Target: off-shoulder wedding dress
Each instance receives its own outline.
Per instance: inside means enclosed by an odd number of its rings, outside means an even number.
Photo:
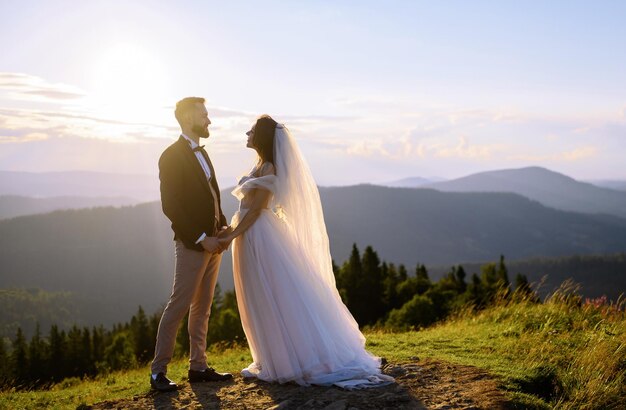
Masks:
[[[270,191],[272,195],[271,207],[263,210],[255,223],[233,241],[233,266],[236,295],[243,326],[254,362],[242,371],[242,376],[283,383],[292,381],[302,385],[335,385],[348,389],[380,386],[394,382],[394,378],[380,373],[381,360],[365,350],[365,339],[352,315],[342,301],[335,284],[327,235],[318,191],[307,164],[289,131],[279,124],[275,133],[275,174],[256,177],[250,175],[241,179],[233,193],[240,201],[240,208],[233,218],[232,225],[236,226],[246,213],[252,197],[258,190]]]

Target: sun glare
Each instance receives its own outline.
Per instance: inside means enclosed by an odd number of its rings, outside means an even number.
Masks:
[[[164,65],[156,58],[146,50],[139,46],[127,43],[114,46],[103,52],[94,70],[93,91],[93,102],[101,114],[113,120],[144,122],[150,122],[159,121],[163,107],[166,104],[169,84]]]

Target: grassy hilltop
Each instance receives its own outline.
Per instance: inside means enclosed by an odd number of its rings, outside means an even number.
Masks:
[[[402,332],[393,332],[371,329],[365,332],[368,340],[368,349],[375,354],[384,357],[391,363],[415,362],[418,367],[426,361],[433,361],[444,370],[445,364],[473,366],[484,371],[496,380],[510,408],[608,409],[619,408],[626,400],[626,323],[623,305],[608,304],[603,300],[584,300],[567,289],[561,289],[543,303],[510,299],[478,312],[467,310],[437,325],[425,329]],[[0,397],[0,409],[27,408],[76,408],[81,405],[91,405],[103,401],[150,398],[147,380],[148,366],[116,372],[90,380],[68,379],[45,391],[4,391]],[[236,373],[251,360],[245,345],[227,348],[213,348],[209,355],[213,365],[220,370]],[[180,359],[171,366],[170,377],[185,384],[186,360]],[[428,403],[428,390],[415,393],[416,398]]]

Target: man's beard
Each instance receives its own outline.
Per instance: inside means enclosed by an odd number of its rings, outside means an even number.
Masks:
[[[204,127],[200,125],[195,125],[192,127],[192,131],[200,138],[208,138],[209,136],[209,134],[208,127]]]

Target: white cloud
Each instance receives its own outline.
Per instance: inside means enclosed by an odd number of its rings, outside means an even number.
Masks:
[[[461,158],[479,160],[488,160],[493,159],[494,154],[507,150],[507,147],[503,144],[470,144],[466,136],[460,136],[457,143],[454,147],[447,146],[439,148],[435,150],[435,156],[443,158]]]
[[[533,165],[541,163],[584,164],[588,167],[624,147],[626,131],[626,107],[604,118],[533,116],[508,108],[495,110],[415,104],[405,101],[373,97],[335,102],[335,106],[344,108],[330,114],[282,115],[276,112],[276,119],[289,127],[300,143],[306,157],[320,168],[313,172],[322,175],[326,184],[333,180],[370,180],[384,174],[389,180],[420,174],[447,174],[464,175],[470,170]],[[115,169],[138,173],[152,172],[161,150],[175,139],[179,130],[173,115],[173,106],[161,106],[157,122],[102,113],[84,102],[90,98],[70,86],[49,83],[37,77],[16,73],[0,73],[0,138],[2,167],[23,170],[91,169],[105,171],[113,165]],[[245,148],[245,132],[258,114],[234,108],[206,104],[212,123],[212,136],[208,143],[222,176],[236,176],[253,160],[254,152]],[[348,164],[355,167],[353,176],[339,175],[337,170]]]
[[[27,133],[27,134],[21,136],[11,135],[4,135],[3,130],[0,130],[0,144],[9,143],[23,143],[37,141],[42,141],[48,139],[48,135],[46,133],[38,132]]]
[[[597,156],[600,150],[597,146],[592,146],[583,146],[574,148],[570,150],[562,151],[551,154],[543,155],[531,154],[511,155],[507,157],[508,160],[517,161],[524,161],[537,163],[542,162],[574,162],[589,159]]]
[[[39,77],[21,73],[0,72],[0,91],[8,92],[12,97],[21,100],[42,101],[64,101],[80,99],[84,97],[85,93],[77,87],[60,83],[51,83]]]
[[[561,156],[563,160],[570,161],[577,161],[588,158],[596,156],[599,150],[596,146],[584,146],[568,151],[562,153]]]

